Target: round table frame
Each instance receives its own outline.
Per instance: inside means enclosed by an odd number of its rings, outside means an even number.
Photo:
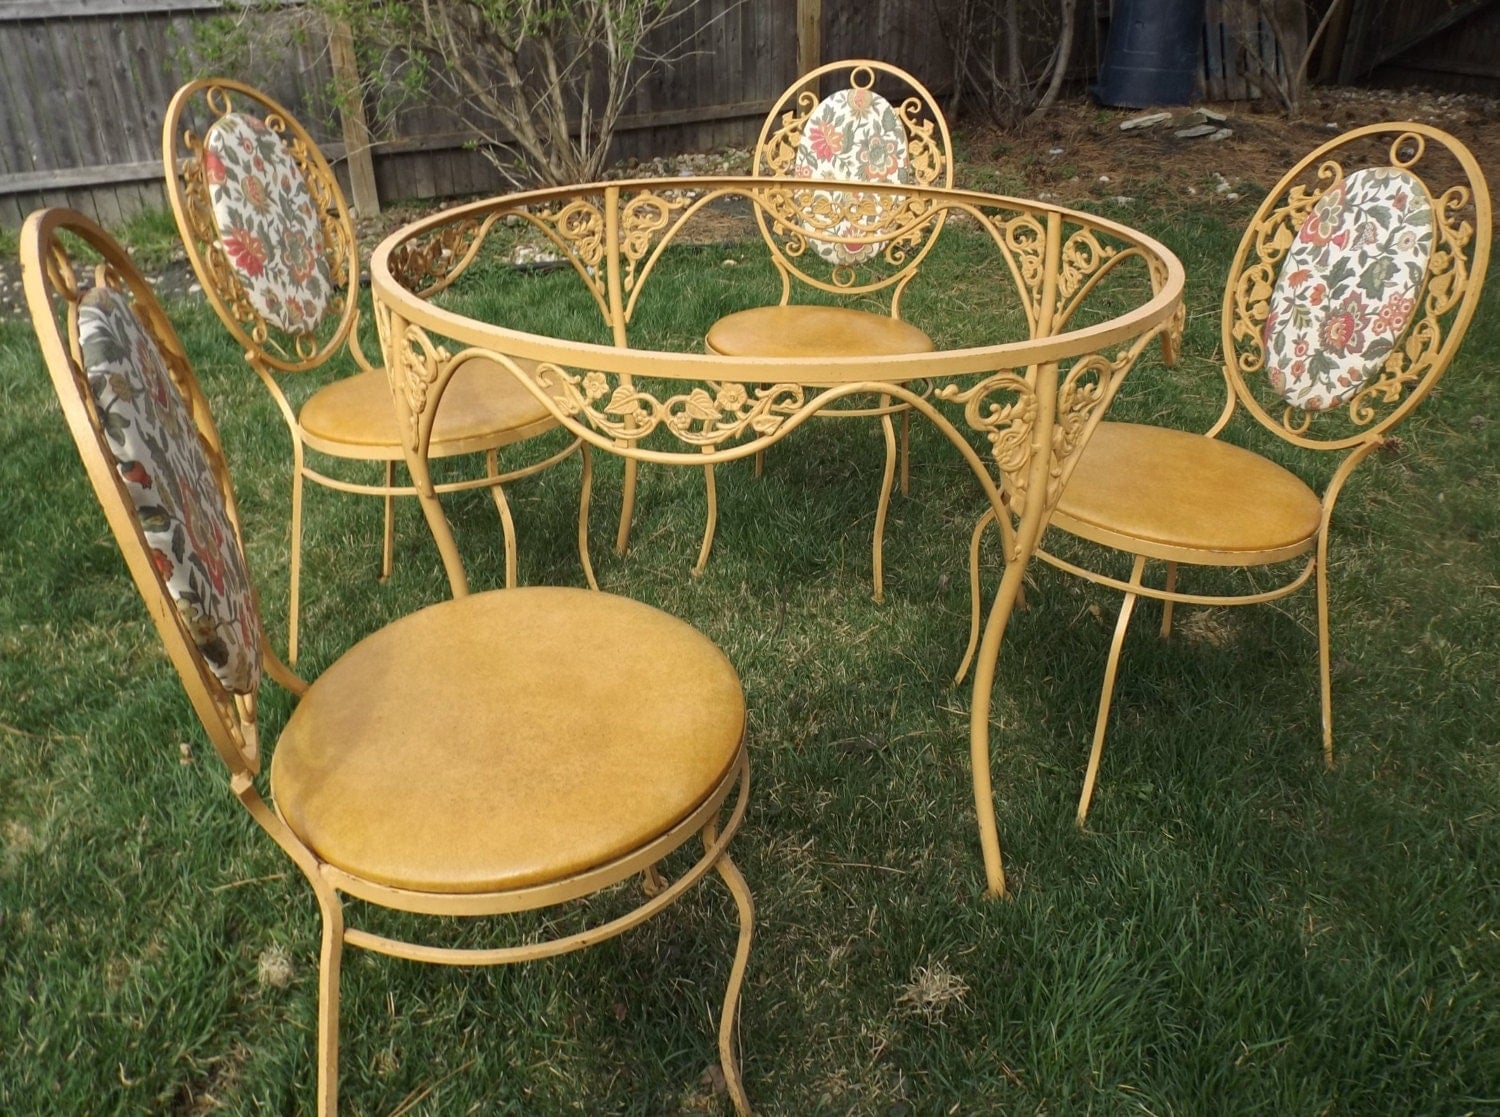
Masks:
[[[1182,333],[1184,271],[1177,257],[1157,241],[1115,221],[1043,202],[963,190],[863,184],[846,191],[792,180],[720,177],[609,182],[515,193],[462,205],[411,223],[379,244],[370,263],[375,312],[416,487],[456,595],[468,592],[466,575],[426,467],[425,446],[443,390],[456,371],[474,359],[493,362],[520,380],[577,438],[625,458],[629,476],[640,461],[699,466],[754,455],[842,398],[873,393],[908,403],[936,426],[967,462],[1002,532],[1004,570],[988,613],[975,662],[969,734],[976,813],[988,890],[998,897],[1006,888],[995,814],[989,743],[989,705],[1002,641],[1027,566],[1076,459],[1124,378],[1149,342],[1159,339],[1170,364]],[[1025,312],[1027,337],[930,353],[889,357],[749,358],[635,348],[630,344],[630,326],[641,294],[662,255],[707,207],[728,202],[757,209],[763,235],[799,256],[821,239],[878,246],[873,266],[900,267],[906,247],[926,237],[937,220],[987,234]],[[541,232],[593,296],[614,343],[605,345],[554,338],[462,316],[432,301],[459,280],[496,226],[521,221]],[[1114,280],[1132,276],[1142,296],[1124,311],[1103,316],[1089,301]],[[826,289],[858,291],[869,277],[831,265]],[[955,406],[988,450],[983,456],[939,405]],[[1099,320],[1073,325],[1086,306]]]

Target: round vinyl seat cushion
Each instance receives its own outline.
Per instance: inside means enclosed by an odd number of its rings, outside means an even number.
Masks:
[[[717,646],[687,623],[631,599],[576,588],[532,587],[477,594],[428,607],[379,630],[350,649],[313,683],[290,718],[270,760],[270,788],[284,821],[321,860],[360,878],[417,892],[494,893],[559,880],[634,852],[689,816],[726,778],[738,757],[745,724],[744,695],[735,670]]]
[[[929,335],[916,327],[889,316],[843,307],[794,305],[758,307],[725,316],[713,324],[706,337],[707,347],[715,353],[727,356],[782,358],[809,357],[893,356],[931,352],[934,347]]]
[[[549,429],[556,422],[550,411],[507,371],[492,361],[474,360],[465,364],[452,378],[440,402],[430,453],[435,456],[499,445]],[[302,407],[297,420],[315,449],[340,456],[401,459],[402,438],[386,372],[379,369],[337,379],[315,392]]]
[[[1054,513],[1052,525],[1093,541],[1151,557],[1200,564],[1235,565],[1266,563],[1304,553],[1315,539],[1321,516],[1320,499],[1304,482],[1284,468],[1248,450],[1200,434],[1138,424],[1101,422],[1082,452]]]

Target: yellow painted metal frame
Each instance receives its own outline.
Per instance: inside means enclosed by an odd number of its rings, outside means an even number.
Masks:
[[[1322,743],[1325,765],[1333,767],[1332,695],[1328,576],[1329,528],[1336,501],[1359,463],[1384,444],[1391,430],[1429,394],[1451,362],[1480,301],[1492,240],[1490,199],[1482,170],[1468,149],[1451,135],[1425,124],[1392,121],[1348,131],[1307,155],[1281,179],[1252,217],[1231,265],[1222,308],[1223,373],[1227,398],[1206,439],[1219,439],[1238,411],[1291,446],[1316,453],[1344,454],[1321,494],[1321,514],[1314,532],[1297,543],[1224,553],[1109,530],[1071,517],[1065,499],[1051,521],[1052,528],[1132,556],[1126,579],[1064,559],[1042,546],[1037,557],[1067,572],[1123,592],[1124,596],[1107,660],[1088,763],[1076,815],[1079,826],[1084,824],[1095,787],[1124,638],[1139,597],[1163,601],[1161,637],[1169,636],[1176,603],[1221,606],[1261,603],[1287,596],[1312,580],[1316,582]],[[1265,322],[1281,262],[1318,199],[1353,169],[1381,165],[1406,170],[1426,183],[1436,224],[1436,243],[1413,320],[1379,371],[1341,409],[1307,412],[1286,404],[1265,379]],[[1278,586],[1225,596],[1178,591],[1179,566],[1266,567],[1299,559],[1304,558]],[[986,514],[976,526],[971,543],[971,589],[975,595],[969,652],[959,673],[961,679],[979,640],[978,568],[980,537],[994,517]],[[1164,584],[1156,588],[1143,580],[1150,561],[1165,562]]]
[[[396,484],[396,467],[403,457],[399,446],[321,438],[304,428],[280,378],[321,368],[346,349],[361,373],[379,373],[362,351],[359,340],[359,250],[348,206],[333,172],[315,142],[285,108],[254,87],[226,79],[202,79],[187,83],[175,93],[164,119],[162,144],[168,196],[189,260],[210,303],[273,398],[291,437],[293,454],[288,659],[294,666],[298,657],[304,481],[335,490],[381,497],[384,505],[380,581],[390,577],[394,548],[394,498],[415,493],[411,486]],[[290,336],[262,316],[247,297],[238,273],[224,250],[213,211],[201,148],[212,122],[233,111],[252,111],[285,141],[288,153],[304,175],[319,214],[325,257],[336,296],[327,313],[306,331]],[[443,492],[486,487],[491,492],[501,523],[505,549],[507,586],[515,583],[517,562],[514,524],[503,485],[535,474],[579,452],[585,459],[579,521],[579,538],[586,536],[589,501],[587,447],[577,440],[540,460],[501,473],[498,451],[556,428],[556,423],[549,419],[488,430],[468,438],[443,441],[433,452],[442,456],[484,454],[482,475],[444,483]],[[375,462],[383,467],[383,481],[375,485],[332,476],[308,463],[309,451],[336,459]],[[588,584],[596,586],[585,547],[579,547]]]
[[[712,870],[721,876],[734,899],[740,923],[717,1034],[719,1053],[731,1100],[741,1117],[751,1113],[738,1068],[736,1018],[753,930],[753,899],[730,855],[727,846],[745,818],[750,772],[743,739],[730,767],[677,824],[608,863],[526,887],[504,891],[442,894],[404,890],[354,876],[324,862],[296,835],[256,788],[261,766],[257,696],[229,694],[207,666],[164,586],[128,495],[109,454],[82,369],[78,335],[78,303],[90,284],[80,279],[58,234],[76,235],[104,259],[92,278],[126,293],[160,350],[194,420],[239,541],[240,523],[218,435],[208,405],[178,337],[147,284],[118,245],[91,220],[70,210],[50,209],[32,214],[22,231],[22,262],[28,306],[61,407],[92,485],[150,615],[214,749],[228,770],[231,792],[310,881],[322,916],[319,986],[317,1113],[322,1117],[337,1114],[340,968],[344,945],[422,962],[452,965],[496,965],[546,958],[597,944],[642,923],[673,903]],[[635,908],[604,923],[564,937],[490,949],[450,948],[390,938],[346,925],[343,895],[406,912],[444,916],[490,916],[532,911],[593,894],[638,875],[643,877],[645,897]],[[266,674],[299,698],[309,690],[264,640],[259,654]],[[655,869],[659,861],[698,837],[703,853],[668,884]],[[474,688],[482,688],[488,665],[475,663]]]
[[[950,132],[935,98],[912,74],[886,63],[866,58],[828,63],[806,74],[782,94],[767,116],[753,151],[753,176],[792,179],[805,124],[822,100],[816,91],[837,73],[850,89],[873,90],[877,80],[902,84],[912,91],[892,106],[905,134],[908,161],[915,185],[951,188],[954,173]],[[940,207],[926,223],[911,223],[908,213],[897,214],[891,228],[905,227],[867,264],[814,268],[808,254],[822,233],[828,233],[849,208],[835,204],[820,207],[815,199],[789,210],[755,209],[757,222],[782,285],[779,306],[792,303],[793,281],[814,289],[843,296],[864,295],[890,290],[889,315],[899,320],[901,298],[937,239],[948,214]],[[879,602],[884,600],[883,547],[889,504],[899,471],[900,492],[907,495],[910,485],[910,407],[882,393],[874,404],[826,408],[820,418],[880,418],[887,456],[877,499],[872,545],[873,598]],[[708,508],[702,545],[692,573],[700,575],[706,566],[717,524],[717,493],[713,466],[704,466]],[[627,466],[626,501],[617,538],[617,551],[625,551],[634,499],[635,468]],[[764,452],[754,457],[757,476],[763,467]],[[893,421],[898,414],[901,420],[899,439]]]
[[[1116,222],[1044,203],[951,189],[903,187],[881,196],[885,207],[905,212],[896,234],[943,216],[971,221],[995,246],[998,274],[1009,274],[1025,313],[1028,336],[955,350],[885,358],[739,358],[631,347],[629,325],[652,269],[696,213],[717,201],[747,199],[759,209],[791,216],[812,203],[809,190],[792,182],[743,177],[629,181],[539,190],[476,202],[415,222],[378,245],[371,266],[376,315],[419,489],[424,490],[419,454],[424,430],[449,379],[470,360],[489,360],[521,379],[575,436],[629,460],[695,466],[752,457],[830,406],[860,394],[888,395],[930,419],[969,465],[991,514],[1004,526],[1006,565],[979,645],[969,732],[976,810],[988,890],[1005,893],[989,757],[989,703],[1001,641],[1029,558],[1083,445],[1146,344],[1160,337],[1171,348],[1181,328],[1183,273],[1179,260],[1161,244]],[[437,305],[430,296],[458,282],[502,217],[524,221],[545,234],[589,291],[614,339],[613,346],[567,341],[468,318]],[[1074,328],[1071,321],[1108,276],[1128,274],[1138,268],[1141,302],[1125,312]],[[456,592],[467,585],[460,556],[438,500],[422,501]],[[939,404],[957,408],[985,450],[976,450]],[[937,385],[930,397],[907,386],[914,379]],[[823,213],[831,228],[841,215]]]

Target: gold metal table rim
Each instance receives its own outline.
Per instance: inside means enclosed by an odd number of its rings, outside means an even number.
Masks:
[[[483,199],[429,215],[390,234],[371,257],[371,287],[396,404],[414,431],[422,420],[402,398],[412,334],[428,331],[468,348],[454,355],[444,345],[427,353],[451,365],[486,356],[517,377],[575,433],[628,460],[689,460],[691,450],[727,460],[740,452],[700,445],[674,455],[615,442],[530,379],[514,359],[614,375],[756,386],[817,387],[818,394],[749,442],[764,446],[782,437],[815,410],[864,388],[907,401],[936,425],[967,461],[1003,530],[1005,566],[975,656],[970,739],[974,799],[988,893],[1004,897],[1006,888],[996,821],[989,748],[989,708],[1001,642],[1031,558],[1078,454],[1144,345],[1159,337],[1169,358],[1181,337],[1185,275],[1179,258],[1157,240],[1109,218],[1037,200],[947,188],[850,183],[860,195],[884,194],[971,216],[994,239],[1023,298],[1029,291],[1029,338],[992,345],[887,357],[754,358],[631,348],[626,328],[634,302],[657,257],[638,247],[632,262],[646,261],[628,298],[621,282],[621,199],[696,196],[676,225],[664,225],[657,253],[701,207],[723,198],[742,198],[757,206],[778,190],[812,189],[799,181],[739,175],[610,181],[526,191]],[[607,290],[594,293],[617,344],[603,345],[552,338],[470,319],[427,301],[463,272],[499,215],[527,207],[566,205],[577,200],[594,205],[605,220],[597,267],[608,273]],[[1103,276],[1126,257],[1140,257],[1150,276],[1153,295],[1142,304],[1105,321],[1074,329],[1061,329]],[[398,281],[392,255],[444,229],[477,222],[469,244],[423,292]],[[970,427],[987,428],[997,471],[1023,495],[1006,510],[998,484],[968,441],[928,399],[904,387],[909,380],[937,381],[980,373],[981,386],[938,391],[939,398],[963,404]],[[1082,268],[1082,285],[1060,291],[1065,223],[1124,242],[1114,261]],[[1002,245],[989,208],[1014,212],[1000,224],[1026,220],[1042,238],[1042,274],[1026,279],[1016,270],[1015,245]],[[1011,447],[1020,446],[1020,462],[1000,463],[993,405],[981,420],[986,392],[1023,390],[1027,406],[1010,409]],[[1103,380],[1091,393],[1079,378],[1080,369]],[[1059,396],[1069,395],[1061,422]],[[1060,380],[1062,362],[1076,361]]]
[[[1039,216],[1052,215],[1116,235],[1165,266],[1166,280],[1149,302],[1107,321],[1045,337],[910,356],[819,358],[816,378],[808,379],[806,361],[643,349],[555,339],[472,319],[436,306],[398,281],[391,268],[390,255],[403,245],[448,224],[531,205],[553,203],[579,196],[627,195],[640,192],[723,191],[725,196],[751,200],[788,181],[746,176],[692,177],[607,181],[494,196],[435,213],[396,230],[376,247],[370,263],[372,295],[409,321],[427,325],[451,340],[520,357],[631,375],[762,384],[792,382],[823,386],[860,381],[898,382],[926,376],[943,377],[1023,367],[1091,352],[1169,322],[1180,304],[1185,278],[1180,260],[1159,241],[1111,219],[1042,201],[950,188],[858,184],[860,193],[929,199],[957,213],[983,206],[1007,206]]]

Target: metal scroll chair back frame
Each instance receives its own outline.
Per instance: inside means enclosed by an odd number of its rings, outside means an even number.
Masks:
[[[1329,529],[1334,507],[1354,471],[1431,392],[1451,363],[1479,303],[1490,252],[1491,209],[1485,178],[1472,154],[1450,135],[1427,125],[1403,122],[1372,125],[1345,133],[1306,156],[1273,188],[1250,222],[1231,264],[1221,318],[1225,403],[1205,437],[1218,441],[1239,412],[1292,448],[1341,457],[1319,494],[1269,461],[1258,467],[1289,480],[1280,489],[1308,506],[1307,529],[1261,545],[1219,550],[1159,535],[1138,534],[1083,509],[1088,480],[1065,492],[1051,527],[1133,556],[1128,579],[1109,572],[1091,560],[1067,558],[1044,546],[1036,554],[1054,566],[1125,593],[1106,668],[1090,756],[1076,816],[1083,824],[1096,782],[1119,659],[1135,603],[1141,596],[1163,601],[1161,636],[1168,636],[1177,603],[1219,606],[1259,603],[1286,596],[1313,580],[1317,595],[1322,742],[1325,764],[1333,765],[1331,644],[1329,626]],[[1324,294],[1290,289],[1306,281],[1301,260],[1326,239],[1342,254],[1375,245],[1359,280],[1385,301],[1368,320],[1334,307],[1318,325],[1294,305]],[[1178,564],[1250,568],[1299,560],[1278,585],[1236,594],[1191,593],[1178,590]],[[1123,483],[1170,488],[1167,478],[1134,479],[1129,458],[1157,428],[1103,423],[1078,468],[1086,478],[1088,455],[1100,446],[1115,446]],[[1162,586],[1146,585],[1145,570],[1151,560],[1166,564]],[[1345,269],[1325,290],[1347,289],[1355,278]],[[1394,263],[1381,254],[1389,228],[1396,244]],[[977,573],[981,519],[971,549],[971,569]],[[1410,273],[1406,287],[1391,281],[1400,266]],[[1290,340],[1277,317],[1294,315]],[[1241,451],[1247,466],[1263,461]]]
[[[799,156],[819,146],[819,137],[809,134],[818,113],[838,97],[856,113],[884,116],[887,129],[894,122],[904,137],[904,151],[889,153],[890,163],[869,173],[876,176],[900,163],[901,171],[876,181],[951,188],[954,170],[950,132],[932,94],[913,75],[886,63],[862,59],[831,63],[815,69],[783,94],[767,116],[754,151],[752,172],[756,177],[805,178],[810,183],[850,182],[843,191],[824,184],[786,193],[781,206],[756,209],[757,221],[782,282],[781,304],[791,300],[793,279],[826,293],[858,296],[891,289],[890,314],[898,317],[901,296],[931,249],[947,217],[947,211],[912,197],[897,205],[871,205],[855,216],[847,199],[858,194],[856,177],[835,178],[816,175]],[[841,224],[863,239],[889,229],[902,231],[888,242],[862,243],[852,254],[859,259],[830,262],[830,233]],[[877,78],[883,86],[904,86],[910,91],[895,102],[888,101],[875,89]],[[834,74],[846,74],[846,84],[824,98],[817,93]],[[823,142],[836,145],[842,141],[831,132]],[[930,221],[919,220],[924,209],[931,213]]]
[[[304,479],[335,490],[382,497],[384,509],[380,579],[389,577],[394,559],[394,497],[414,494],[413,487],[397,484],[396,467],[403,457],[396,440],[371,429],[367,408],[384,409],[384,392],[369,391],[385,382],[360,345],[359,248],[351,214],[332,169],[311,136],[287,109],[254,87],[226,79],[200,79],[184,85],[171,100],[162,129],[168,195],[189,260],[212,306],[269,392],[291,435],[293,453],[288,658],[295,665],[299,643]],[[514,527],[501,483],[533,474],[586,447],[575,440],[535,462],[501,473],[498,448],[549,431],[557,425],[540,410],[495,422],[499,403],[489,402],[482,419],[445,433],[434,455],[485,454],[483,474],[444,482],[443,491],[489,487],[501,520],[506,549],[507,585],[517,578]],[[317,392],[297,409],[281,379],[320,369],[347,350],[357,369],[353,376],[338,384],[361,391],[323,396],[320,422],[354,409],[348,430],[333,434],[312,430],[304,420]],[[305,213],[292,213],[293,237],[310,234],[294,253],[286,244],[266,244],[251,232],[226,231],[215,207],[214,188],[239,190],[238,204],[282,221],[303,191]],[[281,173],[278,193],[270,198],[258,175],[241,174],[247,166],[225,166],[236,139],[247,149],[266,135],[281,141],[263,151],[244,150],[245,160],[273,157],[270,179]],[[383,468],[383,480],[374,484],[333,476],[309,464],[309,451],[338,459],[376,462]],[[581,495],[580,538],[586,533],[588,492]],[[579,548],[586,579],[595,584],[586,549]],[[300,299],[303,290],[327,285],[321,298]]]

